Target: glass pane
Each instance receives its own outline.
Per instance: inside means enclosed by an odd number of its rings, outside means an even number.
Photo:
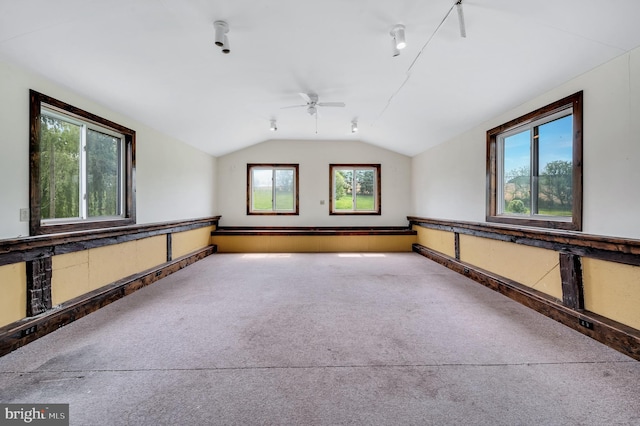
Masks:
[[[290,211],[294,210],[294,171],[290,169],[277,169],[275,172],[275,181],[276,189],[275,193],[276,199],[276,210],[285,210]]]
[[[356,210],[372,211],[375,210],[374,205],[374,170],[356,170]]]
[[[352,192],[353,170],[335,170],[334,175],[334,211],[343,210],[353,211],[353,194]]]
[[[41,219],[66,218],[76,218],[80,216],[80,199],[79,195],[81,130],[80,126],[41,113],[40,168]]]
[[[120,214],[120,173],[121,139],[110,135],[89,129],[87,133],[86,165],[87,181],[87,205],[89,217],[106,216],[116,216]]]
[[[503,213],[512,214],[529,214],[531,210],[531,174],[530,170],[531,158],[530,159],[531,151],[530,147],[531,135],[530,129],[504,138],[503,177],[504,201]]]
[[[572,183],[572,171],[573,131],[572,127],[573,121],[572,116],[570,115],[538,126],[539,164],[538,213],[547,215],[571,217],[573,196]]]
[[[259,211],[270,211],[273,209],[272,194],[272,169],[252,169],[252,210]]]

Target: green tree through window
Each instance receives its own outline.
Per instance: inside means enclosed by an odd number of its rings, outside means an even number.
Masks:
[[[335,164],[330,166],[331,180],[331,193],[330,214],[380,214],[380,165],[339,165]]]
[[[128,225],[135,223],[135,190],[134,186],[135,164],[135,131],[50,97],[31,90],[30,95],[30,203],[30,231],[32,235]]]
[[[487,131],[487,169],[488,186],[487,221],[573,230],[580,230],[582,221],[582,91]]]

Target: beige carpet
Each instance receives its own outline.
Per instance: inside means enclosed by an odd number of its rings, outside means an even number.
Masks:
[[[333,425],[337,424],[388,425],[567,425],[640,424],[640,363],[555,322],[414,253],[381,254],[216,254],[71,324],[0,359],[0,403],[69,403],[71,424],[76,425]]]

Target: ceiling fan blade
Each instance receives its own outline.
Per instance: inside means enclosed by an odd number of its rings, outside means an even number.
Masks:
[[[288,109],[292,108],[307,107],[308,105],[304,104],[306,105],[295,105],[283,107],[279,108],[281,109]]]
[[[299,93],[299,95],[306,101],[304,102],[310,103],[312,102],[312,98],[308,94],[304,93]],[[316,102],[317,100],[317,95],[316,97]]]
[[[343,102],[320,102],[316,104],[319,106],[328,107],[344,107],[347,105]]]

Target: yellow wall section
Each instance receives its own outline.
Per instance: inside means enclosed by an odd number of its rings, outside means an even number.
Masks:
[[[426,228],[418,226],[412,228],[418,232],[418,243],[428,248],[452,257],[455,257],[455,244],[454,233],[450,232]]]
[[[268,253],[287,252],[291,253],[302,252],[409,252],[413,243],[417,241],[415,235],[404,235],[326,236],[303,235],[271,236],[219,236],[213,235],[212,243],[218,245],[218,252],[253,253]]]
[[[211,232],[216,228],[212,226],[210,227],[205,227],[183,232],[175,233],[172,236],[172,258],[174,259],[183,256],[210,245],[211,243]]]
[[[460,234],[460,260],[510,279],[556,298],[562,301],[562,288],[559,267],[559,254],[554,251],[484,238]]]
[[[52,260],[52,305],[57,305],[88,292],[118,280],[127,276],[135,274],[159,265],[166,261],[166,236],[162,235],[153,237],[62,255],[54,256]]]
[[[55,306],[89,291],[89,250],[53,256],[52,261],[52,281],[51,285],[52,299],[52,304]]]
[[[166,235],[158,235],[160,236],[151,237],[139,240],[136,241],[137,248],[138,270],[135,272],[140,272],[157,266],[167,261]]]
[[[22,262],[20,263],[12,264],[0,266],[0,327],[22,319],[26,317],[26,264]]]
[[[640,267],[609,262],[587,258],[582,258],[585,309],[627,325],[636,329],[640,329]]]

